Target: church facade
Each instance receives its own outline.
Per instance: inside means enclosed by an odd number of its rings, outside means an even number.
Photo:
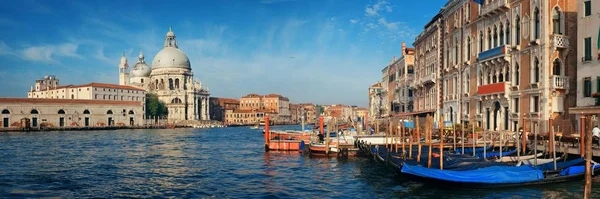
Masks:
[[[141,51],[138,57],[138,60],[129,72],[129,66],[127,62],[127,58],[123,55],[119,68],[120,84],[134,86],[145,90],[150,93],[156,94],[160,100],[164,102],[168,109],[168,119],[173,122],[188,120],[210,120],[209,97],[210,93],[208,88],[203,87],[200,81],[195,79],[188,56],[179,48],[175,34],[171,29],[167,32],[164,44],[163,49],[157,53],[152,62],[150,67],[145,61],[145,57]]]

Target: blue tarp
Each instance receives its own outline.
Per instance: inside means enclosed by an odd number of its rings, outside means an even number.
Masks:
[[[403,121],[404,123],[404,127],[407,128],[415,128],[415,125],[413,121],[404,120],[400,120],[398,121],[402,123]]]
[[[585,161],[584,160],[583,158],[579,158],[577,159],[576,159],[564,162],[557,162],[557,170],[565,168],[579,164]],[[554,170],[554,163],[552,162],[548,162],[550,163],[541,164],[534,167],[544,171]]]
[[[570,167],[569,167],[560,172],[560,176],[568,176],[573,175],[580,174],[585,172],[585,166],[572,166]],[[592,165],[592,168],[595,169],[600,168],[600,164],[595,164],[597,165]]]
[[[447,170],[431,169],[420,166],[416,166],[407,164],[404,164],[400,172],[427,178],[452,182],[475,183],[519,183],[532,182],[544,179],[543,171],[527,166],[522,166],[518,167],[512,166],[494,166],[482,168],[474,170],[459,171],[451,170]]]
[[[473,148],[471,147],[465,147],[464,150],[465,153],[468,154],[472,154],[473,152]],[[484,151],[484,147],[476,147],[475,150],[475,152],[482,152]],[[460,154],[462,153],[462,148],[459,148],[455,150],[455,153]],[[485,149],[488,149],[486,150],[491,151],[492,146],[486,146]]]
[[[486,151],[485,157],[488,158],[494,157],[498,157],[500,156],[500,152],[498,151]],[[503,152],[502,153],[503,156],[508,156],[513,154],[516,153],[517,150],[515,148],[514,150]],[[476,156],[474,157],[480,158],[484,156],[483,152],[476,152]]]

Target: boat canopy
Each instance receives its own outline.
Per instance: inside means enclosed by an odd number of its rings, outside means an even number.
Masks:
[[[472,154],[473,152],[473,148],[467,147],[464,148],[464,153],[468,154]],[[484,151],[484,147],[476,147],[475,150],[475,152],[482,152]],[[462,148],[458,148],[460,149],[455,149],[455,153],[460,154],[462,153]],[[485,147],[486,150],[491,152],[492,145],[489,145]]]
[[[558,170],[572,166],[585,162],[583,158],[578,158],[576,159],[564,162],[557,162],[557,170]],[[554,170],[554,162],[550,162],[548,163],[540,164],[535,167],[543,171]]]
[[[560,172],[560,176],[568,176],[580,174],[585,172],[585,166],[572,166],[565,169]],[[593,170],[600,168],[600,164],[595,164],[591,166]]]
[[[448,170],[431,169],[420,166],[417,166],[408,164],[404,164],[401,170],[402,173],[433,179],[452,182],[469,183],[484,183],[488,184],[499,183],[521,183],[538,181],[544,179],[543,171],[527,166],[522,166],[518,167],[514,166],[495,166],[482,168],[474,170],[466,170],[462,171]]]

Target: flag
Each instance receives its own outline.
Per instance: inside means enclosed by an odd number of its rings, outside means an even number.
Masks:
[[[484,5],[485,0],[473,0],[474,2],[480,4],[480,5]]]

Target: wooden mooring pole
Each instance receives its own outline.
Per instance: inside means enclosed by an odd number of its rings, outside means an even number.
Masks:
[[[421,148],[422,146],[420,141],[421,135],[421,133],[419,123],[419,118],[417,115],[415,123],[415,128],[417,132],[417,140],[418,150],[417,159],[417,163],[420,163],[421,152]]]
[[[429,146],[428,157],[428,168],[431,168],[432,162],[432,143],[433,119],[432,117],[428,116],[427,120],[426,129],[428,135],[427,136]]]
[[[443,118],[443,114],[441,114],[440,119],[440,138],[440,170],[443,170],[443,159],[444,141],[444,127]]]
[[[584,194],[584,198],[587,199],[591,198],[592,187],[592,180],[591,182],[592,174],[592,169],[593,169],[591,164],[592,156],[592,134],[590,130],[592,129],[592,117],[591,114],[588,120],[588,131],[585,132],[585,161],[586,159],[585,168],[585,177]],[[584,129],[586,128],[581,127]]]

